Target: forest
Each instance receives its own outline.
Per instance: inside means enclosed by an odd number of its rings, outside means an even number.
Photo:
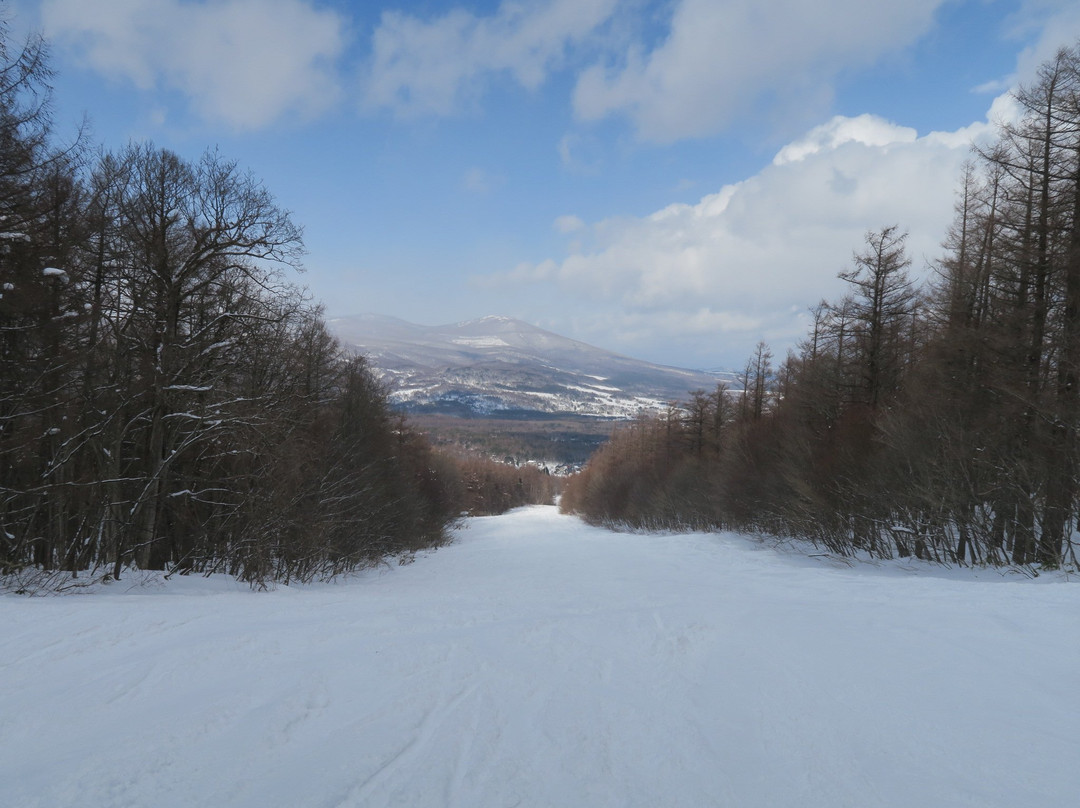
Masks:
[[[993,144],[975,149],[959,183],[955,216],[927,282],[914,282],[901,226],[890,224],[870,232],[840,275],[848,294],[813,306],[811,332],[776,367],[769,347],[761,342],[733,386],[692,393],[689,400],[619,431],[569,483],[561,506],[598,523],[645,528],[726,528],[809,539],[835,553],[930,559],[947,563],[1076,566],[1080,398],[1080,45],[1073,45],[1040,67],[1037,79],[1014,94],[1023,115],[1001,127]]]
[[[54,575],[119,578],[127,568],[232,574],[252,583],[320,579],[442,543],[457,517],[552,500],[558,482],[540,471],[438,449],[391,406],[365,359],[344,353],[326,328],[320,307],[294,279],[303,255],[303,230],[258,179],[212,149],[194,162],[145,142],[106,152],[77,132],[63,142],[52,129],[47,44],[34,36],[15,47],[0,29],[0,578],[17,586]],[[926,282],[915,282],[900,224],[869,231],[841,275],[848,294],[813,306],[811,332],[781,361],[761,342],[733,386],[721,385],[620,428],[566,486],[561,507],[600,524],[663,529],[724,528],[809,539],[837,553],[977,563],[1076,567],[1080,440],[1080,45],[1059,52],[1015,98],[1024,114],[1001,127],[994,143],[976,148],[959,182],[955,217]]]
[[[132,144],[114,153],[94,148],[82,132],[61,143],[51,125],[48,46],[36,36],[13,49],[5,28],[0,36],[0,579],[17,590],[75,577],[118,578],[128,568],[208,573],[222,570],[254,584],[324,578],[445,541],[447,527],[462,513],[489,513],[554,496],[541,472],[435,453],[425,438],[389,408],[385,392],[363,359],[343,352],[329,333],[316,303],[291,278],[301,266],[302,229],[258,180],[213,150],[194,163],[150,144]]]

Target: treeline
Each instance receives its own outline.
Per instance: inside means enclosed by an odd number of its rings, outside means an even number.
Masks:
[[[497,461],[474,452],[442,448],[435,451],[453,463],[455,500],[459,502],[463,513],[472,516],[497,515],[518,507],[535,504],[552,505],[561,492],[563,479],[535,466],[527,464],[518,466]]]
[[[608,438],[615,422],[584,416],[569,416],[535,419],[487,418],[461,418],[454,416],[410,413],[410,420],[419,428],[429,432],[436,447],[456,451],[463,448],[472,453],[502,459],[509,464],[520,465],[528,460],[543,460],[560,467],[580,467]]]
[[[93,154],[85,141],[58,147],[50,126],[47,53],[43,41],[32,38],[15,53],[0,30],[0,575],[11,581],[54,571],[119,576],[126,567],[230,573],[252,582],[305,580],[337,574],[387,556],[441,543],[447,526],[460,514],[472,481],[454,459],[434,455],[426,441],[388,408],[386,396],[363,360],[343,355],[315,306],[286,276],[302,255],[301,230],[258,181],[213,151],[193,163],[150,145],[132,145],[118,152]]]
[[[688,404],[619,432],[569,485],[562,504],[596,521],[655,527],[722,527],[810,538],[839,553],[862,551],[881,557],[912,555],[957,563],[1076,564],[1080,340],[1080,45],[1061,52],[1041,68],[1036,81],[1015,95],[1024,113],[1018,122],[1004,125],[994,146],[976,151],[962,178],[955,217],[931,282],[918,289],[909,276],[904,233],[892,226],[870,233],[843,277],[849,294],[814,307],[811,333],[775,370],[767,346],[760,344],[735,389],[695,393]]]

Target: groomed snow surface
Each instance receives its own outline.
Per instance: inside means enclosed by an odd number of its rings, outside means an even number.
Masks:
[[[0,597],[0,806],[391,806],[667,806],[1050,807],[1080,804],[1080,585],[1061,575],[1033,579],[998,572],[844,564],[730,535],[626,535],[595,529],[539,506],[467,523],[451,546],[335,584],[253,592],[224,578],[115,583],[89,594],[42,598]]]

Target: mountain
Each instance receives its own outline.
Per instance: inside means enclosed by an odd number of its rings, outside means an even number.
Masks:
[[[328,320],[329,327],[344,345],[367,356],[372,366],[390,388],[392,402],[413,412],[475,416],[530,418],[539,416],[574,415],[607,418],[632,418],[643,410],[658,410],[673,400],[685,400],[690,390],[715,388],[718,375],[657,365],[624,356],[573,340],[512,318],[496,316],[442,326],[421,326],[393,317],[369,314]]]

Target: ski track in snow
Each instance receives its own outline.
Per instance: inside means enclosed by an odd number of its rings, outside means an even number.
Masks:
[[[174,579],[154,587],[114,583],[91,594],[44,598],[0,597],[0,805],[15,808],[178,806],[459,806],[795,806],[1072,807],[1080,795],[1080,585],[1057,575],[1029,581],[992,571],[908,569],[899,564],[839,566],[732,535],[614,535],[540,506],[467,522],[450,547],[339,582],[258,593],[222,577]]]

